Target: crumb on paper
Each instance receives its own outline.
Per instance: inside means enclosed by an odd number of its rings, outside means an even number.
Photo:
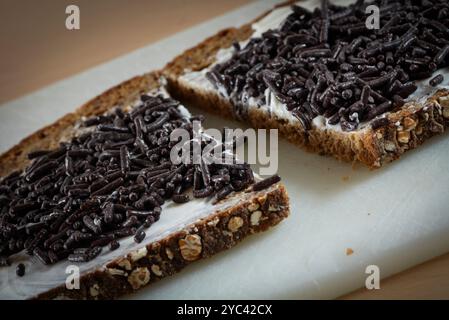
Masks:
[[[348,176],[343,176],[342,179],[345,183],[346,182],[351,178]]]
[[[362,164],[355,161],[354,161],[351,166],[352,171],[356,171],[362,168],[363,168]]]
[[[346,251],[346,255],[349,256],[353,254],[354,252],[352,248],[347,248]]]

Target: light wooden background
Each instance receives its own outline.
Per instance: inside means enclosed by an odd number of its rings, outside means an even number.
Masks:
[[[138,48],[248,3],[251,0],[69,0],[0,0],[0,42],[1,46],[0,73],[0,103],[13,99],[43,87],[54,82]],[[341,299],[449,299],[449,254],[382,281],[380,290],[360,290],[345,296]],[[81,30],[77,32],[68,32],[65,28],[65,9],[68,4],[77,4],[81,9]]]

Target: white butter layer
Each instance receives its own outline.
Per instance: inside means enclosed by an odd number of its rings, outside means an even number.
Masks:
[[[205,76],[215,64],[222,63],[231,58],[234,48],[229,48],[221,49],[217,52],[215,63],[207,68],[194,72],[187,71],[180,77],[179,81],[184,82],[189,86],[201,91],[217,91],[211,83]],[[247,104],[248,108],[258,108],[280,119],[295,123],[300,122],[288,110],[285,104],[281,102],[273,95],[269,89],[265,90],[266,104],[262,105],[253,98],[249,99]],[[285,6],[274,10],[266,16],[252,25],[253,33],[251,38],[255,38],[260,37],[266,31],[279,28],[284,20],[292,13],[291,6]],[[429,85],[428,82],[432,77],[440,73],[445,77],[444,83],[447,83],[449,79],[449,68],[444,68],[435,72],[430,78],[415,82],[419,89],[409,97],[406,102],[416,101],[419,103],[424,103],[427,97],[433,94],[436,90],[444,88],[449,90],[449,85],[441,85],[436,88]],[[344,132],[339,123],[335,125],[331,125],[324,116],[320,115],[313,119],[312,124],[313,128],[331,130],[349,134],[355,133],[353,132]],[[307,0],[298,2],[297,4],[311,11],[320,6],[320,0]],[[348,5],[354,3],[356,0],[335,0],[331,3],[338,5]],[[359,124],[358,131],[362,130],[368,126],[369,122]],[[227,94],[223,88],[218,91],[224,98],[228,98]],[[248,41],[240,43],[243,48]]]

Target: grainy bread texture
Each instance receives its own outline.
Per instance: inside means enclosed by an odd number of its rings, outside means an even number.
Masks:
[[[94,272],[86,274],[80,278],[80,290],[67,290],[64,284],[36,297],[38,299],[59,299],[63,298],[76,299],[111,299],[134,292],[165,277],[175,274],[194,261],[209,257],[224,250],[232,248],[246,237],[252,234],[264,231],[277,224],[289,215],[289,205],[286,190],[282,184],[276,184],[266,190],[259,192],[251,192],[235,195],[242,196],[238,204],[227,209],[212,213],[206,218],[189,225],[177,232],[173,233],[158,241],[153,242],[136,251],[134,251],[99,268]]]
[[[122,257],[111,261],[104,265],[99,265],[97,270],[81,275],[79,290],[69,290],[63,285],[45,291],[33,298],[42,299],[67,298],[76,299],[110,299],[129,293],[179,271],[194,261],[211,256],[219,252],[232,247],[250,234],[264,231],[277,224],[289,215],[289,205],[287,192],[280,182],[264,190],[256,192],[247,190],[234,194],[233,197],[239,197],[237,204],[212,212],[206,217],[184,227],[179,230]],[[129,105],[145,93],[160,86],[158,71],[135,77],[114,87],[88,102],[72,113],[68,114],[52,124],[27,137],[0,157],[0,176],[4,176],[16,170],[22,169],[28,164],[27,153],[36,150],[56,147],[62,139],[70,138],[75,132],[75,125],[81,118],[102,114],[114,107]]]
[[[309,151],[332,156],[340,160],[351,162],[360,162],[371,168],[377,168],[400,157],[405,152],[415,148],[433,136],[443,133],[449,124],[449,90],[440,90],[421,103],[413,102],[405,104],[401,110],[387,115],[388,123],[382,127],[374,129],[369,125],[363,129],[351,132],[343,132],[328,128],[318,128],[314,126],[311,130],[306,131],[298,122],[292,123],[271,114],[261,108],[257,109],[251,108],[245,121],[255,128],[272,128],[279,129],[281,135],[291,142]],[[173,96],[187,105],[192,105],[202,108],[207,111],[231,118],[235,117],[233,104],[215,90],[200,90],[180,78],[187,71],[198,71],[208,67],[215,62],[217,52],[221,49],[228,48],[235,42],[246,40],[254,33],[250,25],[259,20],[270,12],[270,11],[250,23],[238,28],[231,28],[223,30],[194,47],[186,51],[164,67],[163,74],[168,80],[168,90]],[[292,1],[277,6],[291,5]]]

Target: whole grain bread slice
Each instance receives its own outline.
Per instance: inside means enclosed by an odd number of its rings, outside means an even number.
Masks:
[[[432,95],[407,103],[398,111],[387,114],[386,118],[388,122],[379,127],[369,125],[359,130],[347,132],[330,128],[318,128],[314,126],[309,130],[305,130],[299,122],[293,123],[268,112],[261,108],[257,109],[251,108],[245,120],[252,126],[256,128],[269,128],[278,129],[284,138],[308,151],[315,152],[322,155],[329,155],[340,160],[351,162],[360,162],[371,168],[377,168],[398,158],[407,151],[416,148],[431,137],[443,133],[449,125],[449,90],[443,89],[437,91]],[[230,118],[236,118],[233,105],[229,99],[225,98],[216,90],[205,88],[199,88],[185,80],[181,77],[189,72],[200,71],[212,65],[216,60],[218,50],[231,47],[233,43],[248,40],[253,33],[252,24],[260,20],[274,10],[280,7],[288,6],[297,1],[286,1],[252,21],[238,28],[229,28],[221,31],[205,40],[196,46],[186,51],[167,64],[163,70],[163,75],[168,81],[168,90],[173,96],[187,105],[193,105],[213,113]]]
[[[205,258],[232,247],[251,234],[264,231],[277,224],[289,215],[289,204],[287,192],[281,183],[277,183],[264,190],[256,191],[249,189],[236,193],[220,202],[208,212],[194,221],[186,221],[185,225],[155,237],[150,241],[142,243],[140,247],[125,251],[112,259],[100,262],[86,272],[81,272],[79,289],[68,289],[65,283],[65,265],[56,264],[39,269],[52,274],[52,279],[47,282],[44,278],[37,283],[27,283],[27,277],[19,278],[7,267],[0,269],[1,297],[5,299],[111,299],[134,291],[180,271],[192,262]],[[122,107],[130,105],[143,94],[160,87],[160,72],[152,72],[128,80],[110,89],[88,102],[72,113],[66,115],[52,124],[34,133],[0,156],[0,176],[5,176],[15,171],[25,168],[29,162],[27,158],[28,153],[35,150],[56,148],[61,140],[67,140],[75,134],[76,124],[84,117],[100,115],[117,106]],[[30,259],[29,264],[37,263]]]

